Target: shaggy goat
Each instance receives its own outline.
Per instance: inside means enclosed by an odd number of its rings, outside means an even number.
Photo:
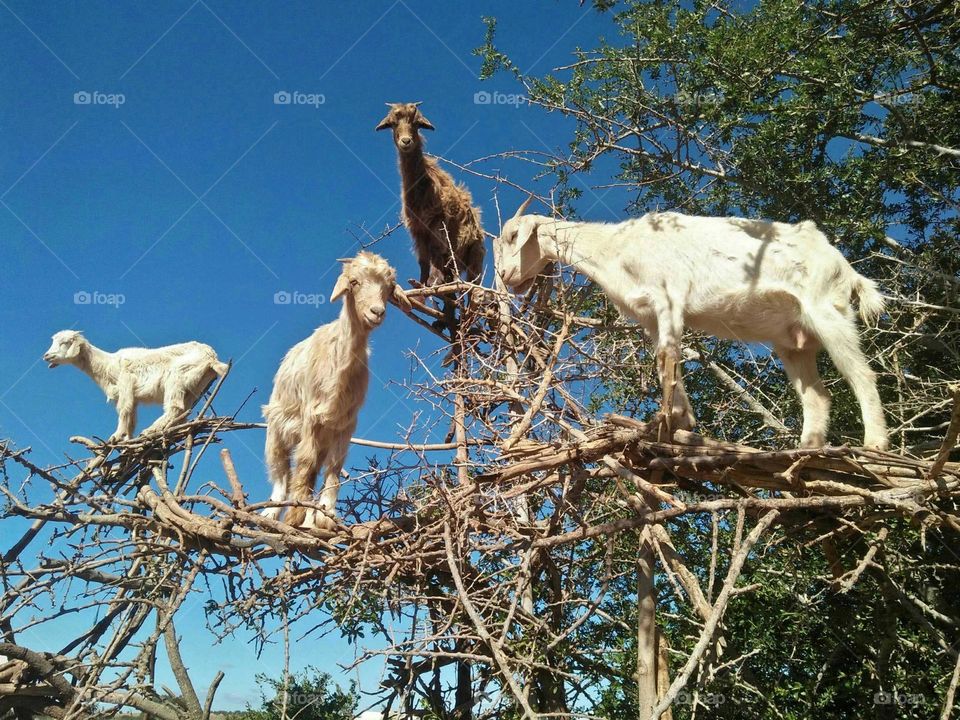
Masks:
[[[130,438],[134,434],[138,404],[163,404],[163,414],[142,432],[147,433],[159,431],[186,414],[214,379],[225,375],[229,366],[218,359],[212,347],[198,342],[190,342],[155,348],[126,348],[110,353],[95,347],[79,331],[65,330],[53,334],[51,348],[42,356],[51,368],[64,364],[71,364],[90,376],[116,406],[118,413],[118,426],[107,442]]]
[[[466,187],[457,184],[449,174],[440,168],[435,159],[424,155],[420,129],[433,130],[433,126],[421,112],[417,103],[387,103],[391,110],[376,127],[377,131],[392,128],[402,182],[403,221],[413,240],[415,254],[420,266],[420,285],[434,285],[451,281],[464,274],[471,282],[478,282],[482,274],[485,250],[479,212],[473,205],[471,196]],[[454,307],[451,302],[445,301],[443,313],[452,332]]]
[[[267,429],[265,454],[273,489],[270,500],[274,502],[289,500],[305,501],[310,499],[321,467],[325,468],[323,489],[319,501],[324,513],[301,507],[291,508],[285,521],[290,525],[332,529],[340,474],[368,385],[368,338],[371,331],[382,323],[391,294],[404,309],[410,309],[405,296],[396,283],[396,272],[382,257],[368,252],[362,252],[346,262],[331,294],[331,302],[343,296],[343,306],[337,319],[316,329],[311,336],[292,347],[284,358],[277,372],[269,402],[263,408]],[[278,520],[283,507],[273,507],[262,512],[265,516]]]
[[[721,338],[770,343],[778,354],[803,406],[802,447],[818,447],[824,445],[829,422],[830,396],[820,378],[815,361],[822,346],[852,387],[862,410],[866,446],[883,449],[888,446],[887,430],[874,375],[861,349],[851,301],[856,297],[864,323],[877,318],[885,306],[874,282],[858,274],[811,220],[793,224],[742,219],[687,216],[673,212],[653,213],[617,224],[566,222],[539,215],[522,216],[530,198],[505,225],[496,243],[504,283],[518,291],[525,291],[548,262],[558,260],[575,267],[599,284],[619,310],[640,324],[657,347],[657,366],[663,390],[662,418],[669,433],[673,426],[691,428],[696,420],[676,368],[680,360],[680,339],[685,325]]]

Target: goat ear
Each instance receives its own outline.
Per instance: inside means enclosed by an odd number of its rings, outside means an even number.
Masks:
[[[350,287],[350,281],[345,274],[342,273],[339,277],[334,287],[334,289],[330,297],[330,302],[334,302],[347,292]]]
[[[385,129],[394,127],[395,124],[390,114],[386,115],[376,127],[375,130],[380,131]]]
[[[393,296],[400,309],[405,312],[409,312],[412,310],[412,306],[403,289],[399,284],[394,284]]]
[[[523,217],[518,224],[518,229],[515,247],[516,247],[516,254],[519,255],[522,249],[532,240],[536,240],[538,233],[538,223],[536,219],[532,217]]]
[[[431,122],[427,118],[421,114],[418,114],[416,122],[417,126],[422,129],[429,130],[433,131],[435,128]]]

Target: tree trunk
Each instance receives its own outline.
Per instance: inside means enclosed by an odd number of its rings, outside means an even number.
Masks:
[[[658,646],[656,624],[656,600],[654,580],[654,548],[649,528],[644,528],[640,536],[640,543],[638,555],[637,626],[637,665],[638,717],[642,720],[649,718],[654,708],[658,704],[657,671]]]

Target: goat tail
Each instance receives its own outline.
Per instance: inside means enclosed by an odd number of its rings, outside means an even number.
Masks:
[[[875,325],[886,305],[885,299],[879,291],[877,285],[874,281],[854,272],[852,291],[857,300],[859,314],[863,322],[868,325]]]

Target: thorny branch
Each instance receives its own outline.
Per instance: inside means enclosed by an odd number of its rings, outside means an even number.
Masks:
[[[458,297],[461,325],[450,372],[438,376],[430,359],[413,356],[428,381],[408,387],[433,422],[399,439],[356,442],[380,455],[354,473],[341,491],[340,523],[333,532],[308,531],[260,516],[259,479],[239,477],[226,448],[218,464],[197,464],[203,448],[261,430],[262,425],[211,414],[209,401],[199,416],[155,436],[109,445],[78,439],[82,456],[56,468],[40,468],[10,442],[0,445],[5,522],[13,542],[3,552],[0,618],[0,713],[17,707],[61,718],[95,717],[98,707],[129,707],[168,720],[208,717],[220,675],[202,700],[180,658],[174,619],[188,594],[204,593],[212,633],[253,633],[261,645],[290,630],[281,617],[314,633],[337,629],[354,639],[367,627],[384,641],[363,651],[356,662],[386,655],[389,670],[371,703],[411,713],[423,705],[443,717],[500,717],[507,708],[530,718],[590,713],[604,680],[619,671],[591,647],[591,626],[633,622],[609,615],[607,601],[637,569],[612,560],[643,535],[651,544],[658,615],[668,594],[671,606],[685,609],[694,632],[685,648],[667,648],[662,637],[647,649],[658,654],[654,717],[660,717],[681,692],[722,673],[737,674],[751,651],[740,647],[721,663],[724,613],[756,586],[737,584],[746,568],[763,562],[764,553],[785,542],[813,543],[856,532],[874,539],[842,572],[835,585],[845,593],[870,573],[888,573],[880,559],[893,522],[901,518],[928,533],[955,533],[960,527],[954,504],[960,492],[960,466],[953,458],[960,398],[946,394],[941,408],[952,415],[936,446],[882,453],[848,446],[797,451],[781,406],[755,391],[717,357],[699,351],[689,356],[743,391],[731,394],[729,412],[757,413],[768,428],[764,449],[683,431],[660,443],[655,424],[611,412],[596,401],[605,382],[625,371],[613,358],[644,351],[638,335],[585,316],[589,290],[566,274],[542,281],[539,293],[518,298],[467,283],[412,293],[419,322],[431,324],[431,296],[452,291]],[[47,652],[20,643],[27,631],[53,626],[67,614],[91,618],[88,627]],[[711,573],[698,566],[674,531],[702,520]],[[153,685],[157,644],[164,644],[183,698],[164,694]],[[949,647],[950,621],[902,594],[940,647]],[[730,547],[716,537],[718,526],[735,533]],[[683,656],[671,679],[666,657]],[[956,691],[953,676],[945,715]],[[916,422],[895,412],[903,427]],[[714,589],[713,572],[726,579]]]

